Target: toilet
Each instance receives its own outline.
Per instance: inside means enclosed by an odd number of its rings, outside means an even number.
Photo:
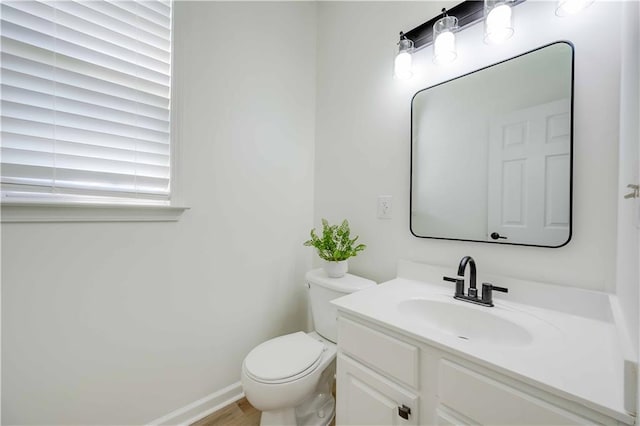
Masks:
[[[329,303],[338,297],[375,286],[375,282],[349,274],[339,278],[329,278],[323,269],[316,269],[308,272],[305,276],[315,331],[307,334],[301,331],[277,337],[262,343],[253,349],[245,358],[242,367],[241,380],[246,398],[254,407],[262,412],[260,424],[264,426],[302,425],[309,426],[326,426],[331,422],[335,414],[335,402],[332,391],[335,374],[336,343],[337,339],[337,309]]]

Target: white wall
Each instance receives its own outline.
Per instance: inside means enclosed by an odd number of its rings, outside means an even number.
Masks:
[[[473,255],[481,271],[598,290],[613,290],[615,274],[618,116],[619,107],[620,35],[618,31],[602,31],[602,22],[617,30],[621,17],[619,3],[596,2],[582,14],[564,19],[554,17],[555,2],[526,2],[516,7],[514,12],[516,33],[510,42],[501,46],[487,46],[482,43],[482,25],[476,25],[458,33],[458,60],[449,67],[436,67],[431,61],[431,49],[425,49],[414,55],[418,72],[411,81],[392,80],[392,65],[398,31],[410,29],[439,13],[442,2],[321,2],[318,9],[318,82],[316,130],[315,223],[322,217],[335,221],[346,217],[369,248],[351,262],[351,270],[379,281],[394,278],[396,261],[401,258],[439,264],[455,268],[463,255]],[[507,246],[414,238],[409,231],[410,99],[417,90],[516,55],[556,40],[571,40],[575,45],[574,227],[573,238],[567,246],[557,249]],[[393,219],[383,220],[376,219],[376,197],[381,194],[393,195]]]
[[[2,424],[143,424],[238,381],[242,359],[253,346],[270,337],[306,327],[306,299],[303,275],[310,265],[311,251],[301,245],[312,225],[315,85],[315,3],[235,3],[175,1],[175,80],[180,120],[178,173],[183,198],[192,208],[176,223],[96,223],[6,224],[2,226]]]

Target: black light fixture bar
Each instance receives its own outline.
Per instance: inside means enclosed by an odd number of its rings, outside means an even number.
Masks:
[[[484,0],[466,0],[447,10],[447,14],[458,18],[459,31],[483,19],[484,17]],[[404,34],[405,37],[414,42],[414,49],[418,50],[433,43],[433,25],[442,17],[442,13],[435,17]],[[515,6],[527,0],[513,0],[510,5]]]

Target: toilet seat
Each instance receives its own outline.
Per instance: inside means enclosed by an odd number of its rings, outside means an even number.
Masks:
[[[287,335],[277,337],[259,345],[248,354],[244,362],[244,369],[247,375],[254,380],[262,383],[273,384],[285,383],[300,379],[314,371],[320,363],[326,346],[319,341],[310,337],[302,331]]]

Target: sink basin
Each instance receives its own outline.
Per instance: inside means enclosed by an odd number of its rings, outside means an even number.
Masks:
[[[532,342],[533,338],[531,333],[524,327],[508,319],[490,312],[491,308],[482,307],[471,304],[465,307],[466,302],[442,301],[430,299],[417,298],[400,301],[398,305],[399,311],[413,320],[421,322],[427,326],[470,342],[506,346],[523,346]],[[515,316],[520,314],[514,311]]]

